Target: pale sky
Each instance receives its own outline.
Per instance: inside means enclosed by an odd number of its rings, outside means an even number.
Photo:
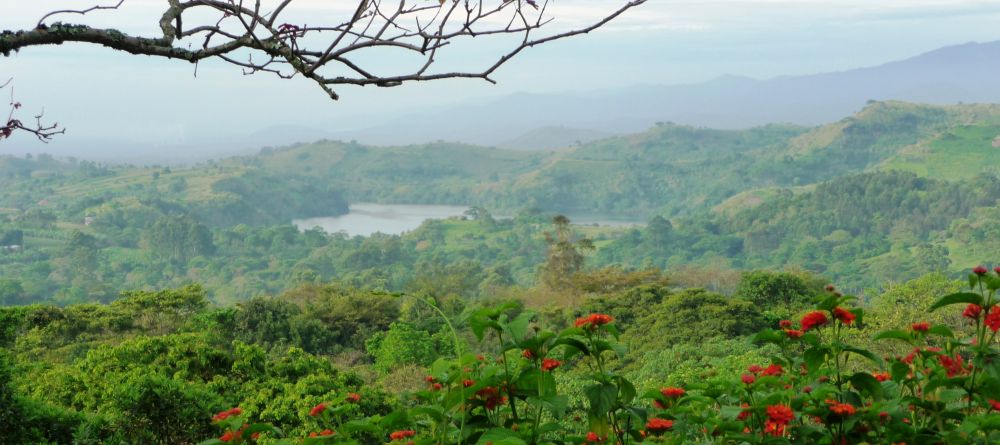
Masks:
[[[636,85],[699,82],[730,73],[758,78],[851,69],[906,58],[940,47],[974,41],[1000,40],[1000,0],[654,0],[594,33],[526,51],[496,74],[499,86],[476,80],[450,80],[387,89],[340,87],[341,101],[334,103],[307,79],[281,80],[268,75],[242,76],[238,68],[220,63],[202,63],[195,78],[192,64],[133,56],[82,44],[25,49],[9,58],[0,58],[0,78],[13,77],[18,98],[31,114],[44,106],[47,114],[68,128],[68,134],[53,143],[70,145],[79,140],[112,139],[174,142],[210,136],[246,135],[273,125],[301,125],[334,131],[355,128],[389,115],[521,92],[583,92]],[[128,32],[153,35],[165,0],[126,0],[121,10],[96,12],[85,18],[67,15],[58,20],[119,28]],[[30,29],[47,10],[91,6],[92,0],[0,0],[0,30]],[[554,30],[577,26],[618,7],[620,0],[556,0],[551,8]],[[354,1],[340,0],[296,0],[288,12],[288,22],[317,23],[341,18]],[[465,62],[475,67],[486,65],[499,54],[493,44],[455,47],[447,63]],[[0,143],[0,153],[45,149],[41,145],[23,137]]]

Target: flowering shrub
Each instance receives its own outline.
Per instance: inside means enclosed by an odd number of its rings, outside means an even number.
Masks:
[[[1000,272],[977,268],[969,276],[970,291],[943,296],[929,310],[958,310],[974,329],[973,338],[957,338],[949,327],[916,320],[904,328],[878,333],[875,340],[906,343],[909,354],[884,358],[845,342],[845,332],[864,324],[864,310],[854,307],[855,299],[828,286],[826,295],[796,322],[786,319],[752,337],[755,343],[777,345],[771,360],[748,367],[742,375],[663,387],[638,394],[633,384],[613,370],[608,360],[623,354],[613,316],[593,314],[577,319],[573,326],[557,333],[533,326],[534,314],[527,312],[510,317],[511,306],[483,310],[471,315],[469,326],[480,341],[488,338],[498,343],[496,357],[463,353],[456,360],[440,360],[431,366],[424,390],[417,392],[409,405],[382,416],[358,418],[351,408],[361,397],[355,394],[313,407],[309,414],[322,417],[329,429],[299,439],[281,438],[281,431],[269,425],[249,424],[239,408],[215,416],[224,434],[203,444],[246,443],[258,440],[284,444],[347,443],[515,445],[545,443],[562,445],[651,443],[660,444],[981,444],[1000,443],[1000,354],[996,332],[1000,331]],[[569,409],[569,396],[558,393],[554,374],[567,368],[586,369],[588,382],[581,390],[587,406],[578,412]]]

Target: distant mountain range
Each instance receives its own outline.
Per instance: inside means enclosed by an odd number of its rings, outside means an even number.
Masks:
[[[513,148],[556,148],[590,140],[582,131],[590,132],[590,136],[641,131],[657,122],[665,122],[724,129],[746,128],[769,123],[816,125],[832,122],[861,108],[870,100],[897,100],[930,104],[981,103],[1000,103],[1000,41],[985,43],[970,43],[942,48],[911,58],[877,66],[837,72],[799,76],[785,76],[762,80],[736,76],[725,76],[704,83],[668,86],[650,85],[587,93],[551,94],[516,94],[486,103],[472,104],[428,114],[405,116],[368,129],[340,134],[340,138],[371,144],[395,145],[445,140]]]
[[[266,146],[276,147],[323,139],[349,141],[370,145],[405,145],[444,141],[520,150],[558,149],[617,135],[640,132],[660,122],[721,129],[743,129],[770,123],[785,123],[808,126],[831,123],[864,107],[867,102],[895,100],[938,105],[965,103],[1000,103],[1000,41],[948,46],[907,59],[872,67],[801,76],[784,76],[761,80],[737,76],[725,76],[701,83],[682,85],[646,85],[607,90],[556,94],[515,94],[492,100],[435,109],[418,114],[386,115],[369,128],[334,132],[325,129],[295,125],[277,125],[240,137],[216,137],[155,146],[123,140],[68,139],[56,141],[45,150],[57,156],[73,156],[101,161],[173,164],[255,152]]]

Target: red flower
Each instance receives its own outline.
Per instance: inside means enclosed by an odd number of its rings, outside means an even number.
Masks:
[[[543,371],[550,372],[560,366],[561,362],[557,360],[549,358],[545,358],[542,362],[541,368]]]
[[[818,311],[814,311],[807,314],[802,318],[801,322],[802,330],[804,331],[808,331],[814,328],[819,327],[826,325],[829,321],[825,313]]]
[[[986,274],[988,270],[985,266],[981,265],[974,267],[972,271],[972,272],[976,274],[977,275],[982,276]]]
[[[360,394],[354,393],[348,393],[347,397],[346,395],[346,400],[352,403],[356,403],[360,402],[361,398]]]
[[[800,338],[805,333],[801,330],[787,329],[784,332],[788,338]]]
[[[750,417],[752,415],[752,411],[750,409],[749,411],[750,405],[746,403],[744,403],[740,405],[743,409],[738,415],[736,419],[741,421],[746,419]]]
[[[575,322],[575,327],[583,327],[589,329],[595,329],[600,326],[608,324],[615,320],[612,316],[605,314],[590,314],[589,316],[577,318]]]
[[[784,424],[791,422],[794,418],[794,413],[790,406],[781,404],[771,405],[765,409],[769,419],[777,423]]]
[[[826,400],[826,402],[829,406],[830,412],[838,416],[844,417],[856,414],[856,409],[853,405],[845,403],[840,403],[834,400]]]
[[[978,319],[982,311],[982,307],[974,303],[970,303],[963,312],[962,315],[963,317],[973,319]]]
[[[930,324],[927,322],[918,322],[920,323],[915,323],[911,325],[912,330],[918,332],[927,332],[930,328]]]
[[[776,437],[783,436],[785,429],[785,424],[778,423],[770,420],[766,420],[765,423],[765,433]]]
[[[238,436],[231,431],[226,431],[219,439],[220,441],[225,442],[229,442],[237,437]]]
[[[665,387],[660,390],[660,392],[664,397],[669,398],[679,398],[685,395],[686,391],[682,388],[674,387]]]
[[[744,384],[749,385],[754,383],[756,379],[756,377],[752,374],[744,374],[741,376],[741,380]]]
[[[395,431],[390,434],[390,438],[393,440],[399,440],[407,438],[414,437],[416,431],[412,430],[403,430],[399,431]]]
[[[672,420],[659,418],[650,418],[646,425],[646,429],[651,432],[655,434],[659,434],[672,429],[674,423]]]
[[[988,402],[991,406],[993,410],[995,410],[1000,411],[1000,401],[998,401],[990,399]]]
[[[776,364],[770,364],[762,373],[763,376],[779,376],[783,373],[783,369],[780,365]]]
[[[596,434],[597,433],[592,432],[588,432],[586,435],[585,441],[588,443],[598,443],[602,441],[601,437]]]
[[[754,364],[748,367],[748,371],[754,374],[758,374],[763,371],[764,368],[756,364]]]
[[[945,368],[947,376],[950,378],[956,375],[965,374],[966,372],[965,363],[961,356],[956,353],[955,357],[952,358],[946,355],[942,355],[938,356],[939,363]]]
[[[309,415],[314,417],[320,414],[326,410],[327,406],[325,403],[319,403],[310,410]]]
[[[769,406],[765,409],[769,419],[765,423],[765,433],[774,436],[780,436],[784,435],[785,427],[790,421],[794,419],[794,413],[790,407],[786,405],[779,404]]]
[[[219,421],[227,419],[229,417],[236,415],[240,415],[243,411],[238,407],[236,407],[216,414],[212,419],[214,421]]]
[[[849,311],[842,308],[838,307],[833,310],[834,317],[838,319],[842,324],[848,325],[852,324],[856,318],[856,315]]]
[[[993,306],[984,320],[984,324],[988,327],[994,332],[1000,331],[1000,305],[996,306]]]
[[[522,356],[527,359],[532,359],[536,356],[535,355],[530,349],[524,349],[522,353]]]
[[[880,382],[888,381],[891,377],[889,373],[887,372],[881,372],[879,373],[874,373],[872,374],[875,379]]]
[[[470,379],[467,379],[463,381],[463,386],[467,388],[473,386],[475,383],[475,381]]]
[[[434,383],[435,381],[435,377],[430,375],[429,375],[425,377],[425,381],[428,383]]]
[[[784,329],[791,328],[792,324],[793,323],[789,320],[782,320],[780,321],[779,322],[779,327],[784,328]]]
[[[432,386],[433,389],[436,390],[441,390],[442,388],[442,384],[440,383],[434,383]]]
[[[831,284],[827,284],[825,287],[825,290],[829,292],[831,292],[835,291],[835,286]]]

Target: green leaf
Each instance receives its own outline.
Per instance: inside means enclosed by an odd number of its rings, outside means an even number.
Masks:
[[[954,338],[954,334],[952,330],[948,326],[939,324],[931,327],[928,331],[929,334],[939,335],[945,337]]]
[[[476,443],[479,445],[484,445],[491,442],[494,445],[525,445],[525,441],[516,433],[506,428],[493,428],[483,434]]]
[[[960,292],[947,295],[943,297],[933,304],[929,309],[930,312],[942,307],[955,304],[977,304],[982,306],[983,302],[983,297],[979,294],[968,292]]]
[[[866,358],[880,366],[883,364],[883,360],[872,352],[867,350],[849,346],[846,346],[842,348],[843,351],[852,353]]]
[[[873,398],[877,400],[883,398],[883,389],[879,381],[875,377],[868,373],[864,372],[859,372],[851,376],[849,380],[852,386],[860,392],[867,393]]]
[[[818,371],[825,361],[828,350],[824,347],[818,346],[807,349],[804,353],[803,357],[809,373],[814,373]]]
[[[893,363],[890,368],[890,374],[893,381],[899,382],[904,380],[908,376],[910,369],[909,365],[898,361]]]
[[[886,339],[891,339],[903,341],[907,343],[912,343],[913,339],[911,332],[903,330],[887,330],[879,333],[872,338],[876,341]]]
[[[531,311],[525,311],[520,314],[513,320],[507,324],[507,328],[514,340],[515,341],[520,341],[525,338],[531,321],[535,318],[536,314]]]

